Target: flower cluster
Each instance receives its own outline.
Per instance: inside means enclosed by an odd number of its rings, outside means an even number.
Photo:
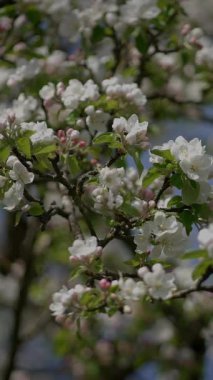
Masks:
[[[0,18],[1,65],[0,70],[1,103],[0,130],[0,199],[4,209],[16,213],[16,221],[37,218],[38,226],[52,236],[55,226],[67,231],[71,268],[71,284],[74,277],[78,284],[55,293],[50,309],[59,322],[68,318],[75,319],[101,312],[111,315],[119,311],[130,312],[133,304],[157,300],[169,300],[192,292],[206,290],[204,282],[212,272],[213,263],[212,210],[213,193],[211,183],[213,160],[207,149],[197,137],[188,142],[182,135],[161,145],[152,147],[152,137],[162,126],[157,126],[157,120],[168,116],[191,115],[198,117],[203,110],[194,107],[209,95],[212,85],[212,43],[199,28],[187,24],[181,2],[166,0],[101,0],[51,1],[25,0],[20,8],[16,4],[3,8]],[[198,230],[199,249],[186,252],[191,236]],[[128,249],[128,260],[117,264],[117,249],[115,244],[119,244],[124,258],[123,245]],[[190,270],[183,264],[184,260],[193,260]],[[149,147],[150,151],[148,165],[146,151]],[[114,260],[108,259],[109,249]]]
[[[93,236],[91,236],[84,241],[84,240],[78,239],[74,241],[72,246],[69,249],[70,255],[71,253],[70,259],[71,263],[81,263],[88,264],[94,259],[100,256],[100,255],[102,251],[102,247],[97,245],[97,238]]]
[[[137,115],[132,115],[127,121],[124,117],[116,118],[115,118],[113,122],[112,129],[120,135],[124,139],[125,143],[129,144],[130,145],[136,145],[144,149],[148,147],[148,137],[146,136],[148,124],[148,122],[139,123],[139,121]]]
[[[67,316],[68,317],[73,317],[76,312],[78,309],[81,298],[85,293],[90,291],[90,288],[79,284],[78,283],[75,287],[68,290],[65,286],[60,291],[55,293],[53,297],[53,302],[50,306],[50,309],[54,316],[56,317],[57,321],[61,322],[63,321],[63,317]]]
[[[141,253],[148,252],[153,258],[158,257],[162,254],[168,256],[175,256],[183,252],[185,245],[186,241],[186,237],[184,229],[182,224],[178,222],[175,216],[167,217],[165,213],[161,211],[156,211],[153,221],[149,221],[145,222],[141,229],[140,229],[135,232],[134,241],[137,247],[137,252]]]

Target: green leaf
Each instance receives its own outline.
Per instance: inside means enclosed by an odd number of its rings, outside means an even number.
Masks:
[[[66,119],[68,123],[72,125],[76,123],[76,122],[79,117],[79,110],[75,110],[77,111],[72,111],[68,116]]]
[[[209,220],[209,219],[213,218],[213,210],[210,209],[209,205],[205,204],[197,204],[192,206],[194,207],[193,208],[197,214],[197,215],[205,220]]]
[[[140,152],[136,151],[132,154],[132,155],[136,165],[139,175],[139,177],[142,173],[144,169],[144,167],[141,160],[141,156]]]
[[[186,230],[187,235],[189,235],[192,230],[192,227],[195,222],[196,224],[197,218],[193,213],[191,210],[185,210],[181,212],[178,217],[179,221],[183,224]]]
[[[182,201],[182,197],[177,195],[178,196],[174,196],[173,199],[172,197],[168,203],[168,207],[176,207],[181,206],[183,205]]]
[[[21,219],[22,213],[23,212],[18,211],[20,212],[16,212],[15,217],[15,221],[14,225],[16,228],[19,224]]]
[[[38,25],[40,23],[42,16],[41,12],[34,6],[29,6],[31,7],[28,7],[26,14],[28,19],[35,25]]]
[[[31,146],[29,138],[25,137],[20,137],[22,138],[18,138],[16,142],[16,145],[19,151],[24,154],[27,158],[30,158],[31,156]]]
[[[172,185],[176,187],[176,188],[180,189],[184,186],[183,185],[182,179],[180,174],[176,173],[172,175],[170,179],[171,186]]]
[[[195,280],[199,278],[202,278],[205,274],[209,268],[213,266],[213,260],[209,259],[207,260],[205,260],[201,262],[201,263],[197,265],[193,272],[192,276],[193,280]]]
[[[106,144],[111,148],[122,148],[123,146],[119,140],[117,138],[116,134],[112,133],[104,133],[100,135],[99,135],[93,139],[93,143],[96,144]]]
[[[199,249],[201,250],[196,250],[188,252],[185,253],[181,258],[185,260],[191,259],[206,258],[208,257],[207,251],[205,250]]]
[[[74,176],[76,176],[81,170],[79,166],[79,165],[78,161],[76,157],[72,155],[73,156],[68,156],[67,158],[67,162],[69,169],[70,173]]]
[[[162,174],[161,171],[157,170],[159,169],[155,167],[152,167],[152,168],[148,170],[147,174],[144,176],[143,181],[143,187],[145,188],[149,186],[152,182],[155,182],[153,181],[163,175]]]
[[[140,33],[140,35],[139,33],[135,39],[135,42],[136,46],[140,53],[145,54],[148,50],[149,46],[149,42],[147,37],[146,34],[142,33]]]
[[[161,157],[165,159],[170,161],[174,160],[174,158],[171,153],[170,150],[161,150],[155,149],[151,151],[151,153]]]
[[[122,204],[119,208],[119,210],[126,214],[132,216],[136,216],[134,217],[138,216],[138,213],[136,209],[130,204],[126,202]]]
[[[0,144],[0,161],[4,162],[7,161],[8,158],[10,154],[11,150],[10,144],[9,146],[6,142],[4,142]]]
[[[99,135],[93,139],[93,143],[95,144],[110,143],[115,141],[115,134],[111,133],[104,133]]]
[[[187,205],[190,205],[196,202],[198,198],[200,190],[200,186],[197,182],[187,179],[184,178],[183,181],[182,193],[183,203]]]
[[[94,29],[93,30],[91,38],[92,42],[96,43],[97,42],[101,41],[105,36],[105,32],[106,32],[105,28],[99,25],[96,25]]]
[[[33,202],[32,201],[31,206],[29,210],[29,214],[33,216],[39,216],[43,214],[44,212],[44,210],[42,206],[37,202]]]
[[[52,153],[56,151],[56,145],[54,144],[47,145],[45,146],[38,144],[39,145],[34,146],[32,150],[34,155],[39,155]]]

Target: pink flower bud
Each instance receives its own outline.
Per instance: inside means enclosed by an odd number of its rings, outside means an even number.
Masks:
[[[110,285],[111,286],[110,280],[109,282],[108,280],[104,278],[99,281],[99,285],[102,290],[105,290],[109,289]]]
[[[75,130],[73,130],[72,133],[69,134],[70,139],[75,141],[79,139],[79,135],[80,135],[79,131]]]
[[[96,250],[97,256],[101,256],[103,250],[101,246],[97,246]]]
[[[60,140],[61,143],[64,144],[66,143],[66,137],[61,137]]]
[[[147,188],[148,189],[143,189],[142,192],[142,194],[141,194],[144,200],[148,201],[153,200],[154,196],[154,193],[151,189]]]
[[[74,128],[70,128],[68,129],[67,129],[66,133],[67,137],[70,137],[71,133],[72,135],[73,129]]]
[[[86,141],[82,140],[80,140],[78,145],[80,149],[81,148],[85,148],[87,145]]]
[[[181,34],[184,36],[188,34],[191,28],[191,25],[189,24],[184,24],[181,30]]]
[[[96,166],[98,164],[98,160],[93,158],[93,159],[90,160],[91,165]]]
[[[56,87],[56,94],[59,96],[61,96],[64,91],[65,87],[63,82],[59,82]]]
[[[43,102],[45,108],[48,109],[52,107],[55,103],[54,103],[53,99],[45,99]]]
[[[61,324],[65,322],[66,318],[66,316],[62,315],[58,316],[57,315],[55,319],[57,323]]]
[[[14,49],[15,52],[20,52],[26,49],[26,44],[24,42],[20,42],[16,44],[13,49]]]
[[[13,124],[14,123],[16,119],[16,115],[15,114],[12,110],[11,112],[9,112],[8,116],[8,120],[9,124]]]
[[[67,137],[65,135],[65,132],[62,130],[58,130],[57,133],[57,135],[59,139]]]
[[[78,264],[79,262],[79,258],[76,256],[70,256],[70,258],[69,258],[71,263],[74,264]]]
[[[149,208],[151,209],[155,208],[156,204],[154,200],[152,200],[148,202]]]

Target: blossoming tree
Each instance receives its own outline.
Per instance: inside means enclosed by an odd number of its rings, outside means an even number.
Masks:
[[[202,117],[201,103],[211,101],[213,54],[211,42],[198,27],[191,25],[180,1],[171,0],[83,1],[56,0],[34,1],[23,0],[0,8],[1,51],[0,81],[2,86],[0,125],[0,192],[2,208],[15,215],[15,224],[26,222],[26,237],[24,241],[24,264],[16,310],[12,346],[4,380],[10,378],[19,341],[20,325],[29,287],[33,281],[36,252],[42,234],[68,226],[67,263],[70,267],[70,277],[62,288],[54,293],[50,306],[51,313],[58,323],[66,327],[103,313],[107,315],[134,313],[136,305],[146,308],[152,303],[168,305],[176,299],[184,299],[194,293],[201,293],[208,297],[213,290],[210,278],[213,268],[212,188],[210,181],[212,175],[213,161],[202,141],[196,138],[189,141],[180,136],[159,146],[153,146],[152,139],[156,132],[158,119],[180,115]],[[132,255],[125,263],[112,269],[105,263],[105,249],[116,239],[126,245]],[[196,231],[197,249],[190,248],[190,235]],[[180,281],[179,274],[184,272],[184,282]],[[149,165],[143,162],[148,153]],[[192,261],[192,266],[185,268]]]

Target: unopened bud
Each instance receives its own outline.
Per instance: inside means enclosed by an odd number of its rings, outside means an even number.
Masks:
[[[124,305],[123,310],[124,313],[126,314],[130,314],[132,311],[131,307],[128,305]]]
[[[98,160],[93,158],[93,159],[90,160],[91,165],[96,166],[98,162]]]
[[[106,290],[109,289],[110,285],[111,287],[111,282],[104,278],[99,281],[99,285],[102,290]]]
[[[143,279],[144,275],[149,272],[149,269],[145,266],[140,268],[139,268],[137,272],[138,276]]]
[[[76,126],[79,128],[84,128],[85,124],[83,119],[78,119],[76,122]]]
[[[65,87],[63,82],[59,82],[56,87],[56,94],[59,96],[61,96],[64,91]]]
[[[156,204],[157,203],[153,200],[152,200],[148,202],[149,208],[151,209],[155,208]]]
[[[86,141],[82,140],[78,142],[80,143],[78,144],[79,148],[85,148],[87,145]]]
[[[181,34],[184,36],[188,34],[191,29],[191,25],[189,24],[184,24],[181,30]]]
[[[65,132],[62,130],[58,130],[57,133],[57,135],[59,139],[64,138],[65,138]]]
[[[88,115],[89,115],[93,114],[95,110],[94,106],[90,105],[91,106],[87,106],[85,109],[85,113]]]

